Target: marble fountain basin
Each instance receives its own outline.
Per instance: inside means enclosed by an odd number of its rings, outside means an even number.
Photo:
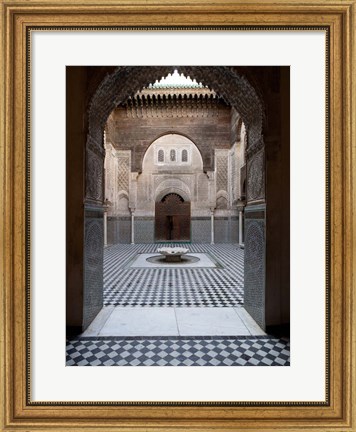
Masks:
[[[157,248],[157,252],[164,256],[166,262],[181,262],[182,260],[182,256],[183,256],[189,252],[189,249],[181,247],[162,247],[158,249]]]

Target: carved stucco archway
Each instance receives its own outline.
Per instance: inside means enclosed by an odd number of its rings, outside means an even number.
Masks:
[[[188,186],[184,182],[179,179],[169,179],[160,183],[155,192],[155,201],[158,202],[166,195],[170,193],[175,193],[179,195],[186,201],[191,201],[191,194]]]
[[[175,67],[164,66],[160,67],[119,67],[102,81],[91,100],[89,108],[89,131],[87,139],[87,166],[98,174],[98,166],[97,159],[104,158],[103,131],[108,118],[114,108],[141,89],[158,79],[174,71]],[[238,111],[248,131],[246,153],[252,162],[253,155],[264,147],[262,132],[263,122],[263,105],[255,89],[249,82],[246,77],[236,72],[233,68],[214,66],[209,67],[187,66],[179,66],[179,72],[188,75],[217,92],[226,102]],[[96,181],[91,181],[87,177],[87,198],[97,200],[103,193],[103,182],[99,175]],[[255,200],[264,198],[263,191],[257,186],[252,184],[250,198]]]
[[[232,67],[218,66],[179,66],[179,72],[202,83],[215,91],[230,105],[238,111],[246,127],[247,133],[246,158],[247,170],[247,206],[260,203],[260,215],[254,218],[248,218],[248,211],[245,220],[245,307],[260,325],[264,327],[264,310],[265,304],[264,295],[265,273],[264,263],[265,257],[265,157],[262,131],[263,125],[263,105],[256,90],[245,76]],[[171,66],[128,67],[118,67],[101,82],[90,102],[88,114],[88,132],[86,146],[86,186],[85,201],[84,306],[84,328],[88,325],[100,309],[102,298],[98,293],[103,291],[103,248],[99,247],[103,234],[102,221],[104,193],[104,174],[103,170],[105,153],[103,142],[103,133],[108,117],[115,107],[142,88],[174,71],[175,67]],[[95,240],[92,235],[95,230]]]

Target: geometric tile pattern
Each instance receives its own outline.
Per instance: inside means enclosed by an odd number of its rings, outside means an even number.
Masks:
[[[217,173],[217,192],[223,190],[223,191],[227,191],[227,183],[228,177],[227,173],[228,169],[228,159],[227,155],[217,155],[216,159]]]
[[[122,190],[127,192],[129,188],[129,158],[127,157],[119,157],[118,160],[118,190],[122,192]]]
[[[203,337],[195,336],[193,337],[154,337],[146,338],[134,337],[116,338],[112,337],[108,338],[102,337],[73,339],[67,342],[66,366],[72,366],[290,366],[290,349],[289,340],[266,336],[239,337],[229,336]]]
[[[251,314],[259,325],[263,326],[265,319],[265,224],[264,219],[253,219],[249,217],[249,212],[245,213],[245,244],[244,293],[244,302],[246,310]],[[264,216],[263,212],[259,213]]]
[[[127,268],[138,253],[153,253],[164,244],[154,243],[156,244],[139,244],[135,245],[121,244],[107,247],[104,251],[104,305],[127,306],[133,307],[138,306],[194,307],[234,307],[243,305],[244,269],[244,251],[234,244],[222,244],[218,245],[202,244],[188,244],[187,246],[192,253],[208,253],[220,264],[220,268],[136,268]],[[170,245],[165,242],[164,246],[177,246],[178,243]]]

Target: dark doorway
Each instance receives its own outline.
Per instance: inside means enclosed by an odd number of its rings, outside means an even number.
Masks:
[[[185,202],[181,196],[174,193],[170,193],[163,197],[161,201],[155,203],[155,241],[190,241],[190,214],[191,210],[190,206],[190,202]]]

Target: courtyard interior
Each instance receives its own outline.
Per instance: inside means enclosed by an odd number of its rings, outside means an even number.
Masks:
[[[267,334],[261,329],[244,308],[244,250],[237,244],[181,244],[189,249],[190,263],[156,263],[152,258],[158,257],[157,250],[163,246],[177,246],[166,242],[151,244],[118,244],[106,247],[104,251],[104,307],[91,324],[81,335],[71,338],[67,342],[67,366],[100,366],[104,365],[141,366],[236,366],[248,365],[281,366],[289,365],[289,340]]]

